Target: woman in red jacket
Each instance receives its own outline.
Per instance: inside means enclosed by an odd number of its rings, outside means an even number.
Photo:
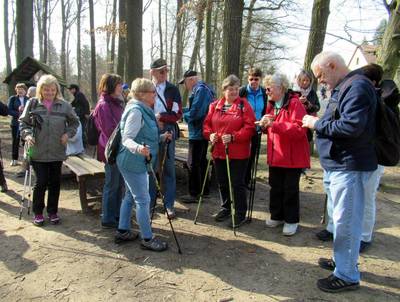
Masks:
[[[282,74],[277,73],[273,75],[265,77],[264,82],[268,96],[269,101],[267,106],[266,115],[261,119],[260,124],[268,135],[267,144],[267,162],[269,166],[270,206],[271,218],[266,220],[267,227],[276,227],[284,223],[283,231],[283,235],[290,236],[296,233],[299,221],[299,182],[302,169],[310,167],[310,159],[306,128],[302,128],[302,119],[306,112],[304,107],[297,95],[288,90],[289,82],[286,76]]]
[[[246,186],[244,181],[250,150],[251,139],[255,132],[254,128],[255,116],[253,110],[245,98],[239,98],[239,87],[240,81],[235,75],[231,75],[223,80],[222,87],[224,96],[210,105],[209,111],[203,125],[203,134],[206,139],[211,141],[214,146],[212,154],[216,170],[217,178],[222,197],[222,201],[221,210],[216,214],[215,219],[219,222],[230,218],[231,212],[231,202],[229,196],[229,190],[225,148],[227,145],[230,163],[230,174],[233,190],[235,209],[235,227],[242,225],[245,221],[247,206]]]

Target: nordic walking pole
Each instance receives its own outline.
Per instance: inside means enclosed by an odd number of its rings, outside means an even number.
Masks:
[[[258,165],[261,143],[261,132],[257,132],[257,145],[255,157],[253,164],[251,176],[252,176],[250,186],[250,187],[249,210],[247,220],[250,223],[252,219],[252,215],[254,203],[255,194],[256,180]]]
[[[323,215],[322,214],[321,219],[320,223],[322,224],[325,224],[326,219],[327,205],[328,200],[328,196],[329,195],[325,194],[324,206]]]
[[[30,161],[28,161],[29,169],[29,173],[28,190],[28,203],[27,212],[29,216],[30,214],[31,203],[32,191],[32,167],[30,163]]]
[[[229,191],[231,204],[231,208],[232,224],[234,234],[236,237],[235,220],[235,206],[233,193],[231,180],[229,160],[229,155],[228,144],[225,144],[225,148],[226,162],[228,178]]]
[[[209,154],[210,152],[210,157],[208,161],[205,173],[204,180],[202,186],[201,192],[199,197],[198,204],[194,221],[194,224],[196,224],[200,208],[204,193],[205,186],[208,178],[208,173],[209,169],[212,159],[212,153],[214,145],[212,144],[211,144],[208,149]]]
[[[30,213],[30,202],[29,200],[31,196],[31,170],[30,159],[30,155],[31,151],[29,146],[25,150],[25,155],[27,159],[27,167],[26,167],[24,180],[23,193],[21,199],[20,205],[19,220],[21,220],[24,207],[25,199],[27,193],[28,195],[28,216]],[[29,185],[29,188],[27,188],[27,185]]]
[[[160,186],[153,168],[151,164],[151,155],[150,157],[145,159],[145,161],[149,171],[153,178],[157,189],[160,193],[165,211],[166,211],[167,217],[168,220],[171,228],[172,233],[178,249],[178,253],[181,254],[182,254],[182,252],[173,227],[170,216],[169,216],[168,212],[165,207],[165,202],[164,195],[162,194]]]

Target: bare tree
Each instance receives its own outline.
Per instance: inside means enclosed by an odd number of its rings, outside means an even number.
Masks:
[[[96,53],[95,38],[94,17],[94,11],[93,0],[88,0],[89,2],[90,27],[91,45],[91,101],[93,106],[97,101],[96,84],[97,83],[96,78]]]
[[[33,57],[33,40],[34,36],[33,29],[33,1],[16,0],[16,27],[17,31],[16,40],[16,61],[17,65],[21,63],[26,56],[29,56]]]
[[[61,0],[62,31],[61,40],[61,71],[63,79],[67,79],[67,70],[68,66],[67,62],[69,61],[68,57],[69,50],[67,46],[67,37],[69,33],[71,27],[74,23],[78,14],[73,14],[73,6],[74,0]]]
[[[127,0],[119,0],[119,26],[118,47],[117,72],[119,75],[126,78],[125,74],[126,56],[127,47],[126,44],[126,18]]]
[[[160,57],[163,58],[164,58],[163,46],[163,42],[162,25],[162,8],[161,4],[162,2],[163,1],[159,0],[158,5],[158,19],[159,35],[160,47],[159,45],[160,53]]]
[[[113,0],[112,20],[111,23],[112,23],[111,30],[111,45],[109,61],[109,66],[108,71],[112,73],[114,72],[115,64],[115,38],[117,30],[116,19],[117,7],[116,9],[117,4],[117,0]]]
[[[174,74],[173,81],[176,82],[179,80],[182,75],[182,67],[183,45],[183,33],[184,29],[182,26],[182,18],[184,13],[183,6],[183,0],[177,0],[177,5],[176,26],[176,51],[174,69]]]
[[[238,73],[239,79],[242,79],[243,77],[245,61],[247,56],[248,49],[250,44],[250,35],[252,27],[253,21],[253,12],[254,6],[257,0],[251,0],[248,10],[248,14],[247,16],[246,23],[242,37],[241,50],[240,56],[239,75]]]
[[[9,40],[9,24],[8,15],[9,17],[8,10],[8,4],[9,6],[8,0],[4,0],[4,6],[3,10],[4,16],[4,41],[6,60],[6,70],[7,74],[10,74],[12,70],[11,59],[11,45],[12,45]]]
[[[194,66],[200,49],[202,30],[203,30],[204,12],[207,4],[205,0],[199,0],[195,5],[194,9],[196,20],[196,33],[194,45],[189,65],[189,69],[193,69]]]
[[[138,0],[134,1],[127,1],[127,11],[131,12],[130,18],[127,18],[127,67],[127,75],[126,79],[129,83],[133,81],[136,77],[142,77],[143,73],[143,58],[142,35],[142,20],[143,0]]]
[[[77,17],[76,15],[77,20],[76,24],[77,36],[76,61],[77,59],[77,81],[79,85],[81,85],[82,71],[81,49],[81,20],[82,4],[82,0],[75,0],[77,1],[76,6],[77,4]]]
[[[212,13],[213,1],[211,0],[207,0],[206,9],[206,19],[205,34],[206,38],[205,45],[206,58],[205,69],[205,79],[206,83],[211,83],[212,79],[212,57],[213,53],[212,44],[212,31],[211,27],[212,21]]]

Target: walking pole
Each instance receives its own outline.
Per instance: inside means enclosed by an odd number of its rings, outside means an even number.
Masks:
[[[251,177],[250,188],[249,205],[249,209],[248,213],[247,222],[250,223],[252,219],[252,215],[254,203],[255,193],[256,181],[256,177],[257,173],[259,156],[260,152],[261,142],[261,132],[257,132],[257,145],[256,152],[251,172]]]
[[[228,179],[229,191],[231,204],[231,208],[232,224],[234,234],[236,237],[235,222],[235,206],[233,193],[231,179],[230,171],[230,167],[229,162],[230,164],[229,157],[228,144],[225,144],[225,148],[226,162]]]
[[[208,148],[208,152],[210,153],[210,157],[207,164],[205,173],[204,180],[202,186],[201,192],[199,197],[198,204],[194,221],[194,224],[196,224],[200,208],[202,200],[203,200],[204,191],[205,187],[208,177],[209,168],[212,160],[212,153],[214,145],[212,143]]]
[[[325,224],[326,219],[327,205],[328,200],[328,196],[329,195],[325,194],[324,206],[323,215],[322,214],[321,219],[320,223],[322,224]]]
[[[167,216],[173,235],[175,241],[178,249],[178,253],[181,254],[182,254],[182,252],[173,227],[170,216],[169,215],[167,209],[166,211],[164,195],[162,194],[160,186],[153,168],[151,164],[151,155],[150,157],[145,159],[146,164],[148,168],[148,170],[152,176],[154,180],[157,190],[160,194],[162,199],[163,205],[166,212]]]
[[[28,195],[28,202],[27,206],[28,212],[28,216],[30,213],[30,208],[31,188],[31,177],[32,171],[30,161],[30,148],[28,147],[25,152],[25,155],[27,159],[27,167],[26,167],[24,180],[23,193],[21,199],[20,205],[19,220],[21,220],[24,207],[25,199],[27,193]],[[27,185],[29,186],[27,189]]]

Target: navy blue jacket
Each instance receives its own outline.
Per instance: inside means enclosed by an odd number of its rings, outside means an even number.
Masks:
[[[19,99],[18,95],[13,95],[15,96],[11,96],[8,101],[8,114],[12,116],[11,122],[11,126],[19,126],[19,122],[18,119],[20,115],[19,108],[22,105]],[[25,96],[24,99],[25,99],[25,103],[24,104],[26,105],[28,99],[29,98]]]
[[[191,96],[189,98],[189,109],[185,111],[183,116],[185,121],[188,125],[189,135],[189,140],[200,140],[204,139],[203,134],[203,123],[208,111],[209,103],[213,102],[214,96],[212,91],[204,82],[200,81],[193,87]]]
[[[322,167],[328,171],[371,171],[377,169],[377,160],[373,143],[375,135],[377,94],[371,81],[364,76],[356,75],[359,71],[355,71],[348,74],[333,90],[328,105],[324,114],[321,119],[316,122],[315,127],[317,138],[316,142]],[[352,76],[358,77],[350,82],[345,82]]]

